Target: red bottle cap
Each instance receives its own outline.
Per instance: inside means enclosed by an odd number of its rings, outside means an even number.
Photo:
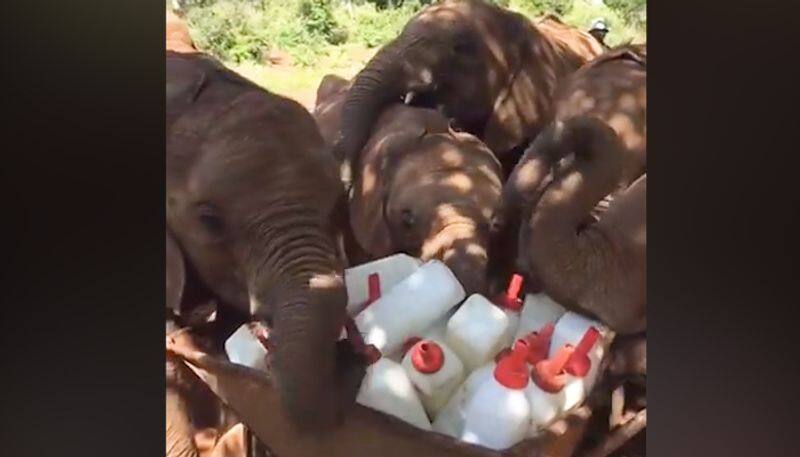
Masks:
[[[373,273],[368,276],[368,298],[362,308],[362,310],[366,308],[381,297],[381,291],[380,278],[378,273]]]
[[[526,340],[529,344],[530,349],[528,355],[527,362],[532,365],[546,359],[549,352],[553,331],[554,333],[554,324],[551,322],[544,326],[537,333],[536,331],[532,332],[525,337]]]
[[[497,364],[494,371],[494,378],[502,385],[511,389],[523,389],[528,385],[529,379],[526,360],[529,347],[527,342],[523,339],[518,339],[513,348],[508,356],[501,359]]]
[[[430,374],[438,372],[442,367],[444,363],[444,353],[440,346],[434,341],[426,340],[428,341],[420,341],[412,347],[410,356],[413,367],[422,374]]]
[[[598,330],[594,327],[589,327],[576,347],[572,355],[566,363],[564,369],[568,374],[578,377],[584,377],[589,371],[591,367],[591,361],[588,355],[589,350],[594,346],[600,335]]]
[[[518,298],[523,282],[523,277],[518,274],[514,274],[511,279],[505,294],[500,295],[495,301],[497,305],[510,310],[516,311],[520,309],[523,303],[521,299]]]
[[[567,361],[575,349],[570,345],[564,345],[556,354],[553,358],[538,362],[531,371],[531,376],[535,384],[542,390],[549,393],[557,393],[563,389],[566,379],[566,375],[563,369]]]

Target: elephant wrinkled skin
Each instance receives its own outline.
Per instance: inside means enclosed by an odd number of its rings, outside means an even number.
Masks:
[[[335,209],[343,204],[344,193],[333,159],[323,149],[323,141],[311,116],[298,102],[269,93],[221,65],[217,60],[201,54],[180,54],[167,51],[166,170],[166,223],[187,262],[222,304],[250,314],[272,327],[273,349],[270,353],[276,381],[283,403],[298,429],[322,431],[334,426],[353,403],[365,367],[359,360],[348,365],[337,364],[347,346],[335,344],[346,319],[346,292],[342,276],[343,260],[337,241],[341,235],[341,216]]]
[[[531,273],[541,281],[543,290],[555,300],[567,307],[596,316],[621,335],[646,331],[646,174],[642,175],[616,197],[597,222],[587,223],[587,218],[597,203],[617,187],[623,174],[625,161],[624,144],[616,132],[603,121],[595,117],[579,116],[555,124],[540,135],[531,147],[531,152],[542,155],[552,164],[570,151],[575,155],[571,164],[559,173],[544,190],[536,206],[524,220],[519,235],[519,261],[524,271]]]
[[[336,145],[337,156],[345,158],[342,175],[346,182],[355,181],[358,170],[353,168],[379,114],[384,107],[410,95],[414,105],[438,108],[446,117],[454,119],[458,127],[479,137],[510,170],[518,156],[513,151],[524,145],[552,120],[554,112],[553,96],[558,82],[601,53],[603,48],[586,34],[548,19],[545,25],[534,24],[527,17],[481,0],[445,0],[425,8],[407,23],[399,36],[380,50],[354,79],[342,113],[341,136]]]
[[[577,116],[588,115],[602,120],[614,130],[623,142],[623,147],[618,150],[622,157],[622,171],[615,186],[609,190],[609,194],[598,202],[581,225],[586,225],[596,222],[607,209],[614,196],[625,189],[646,171],[646,45],[627,45],[611,50],[584,66],[562,82],[557,91],[555,122],[562,122]],[[504,258],[517,258],[518,244],[515,235],[519,230],[519,225],[528,219],[543,192],[559,171],[568,169],[574,157],[568,150],[564,157],[547,157],[532,144],[518,163],[504,186],[501,216],[502,224],[499,250]],[[529,271],[531,282],[541,288],[540,279]]]

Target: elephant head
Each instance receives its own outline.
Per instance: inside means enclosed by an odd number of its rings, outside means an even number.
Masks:
[[[404,252],[423,259],[438,258],[448,265],[467,291],[485,293],[491,221],[498,203],[502,186],[500,165],[489,149],[474,136],[450,130],[448,121],[435,110],[411,107],[397,103],[386,109],[380,116],[361,157],[359,180],[355,183],[351,206],[351,225],[360,244],[373,258],[386,256],[395,252]]]
[[[186,261],[221,303],[249,313],[272,327],[271,364],[285,407],[299,428],[321,429],[335,423],[340,413],[354,401],[364,367],[356,363],[346,366],[335,363],[343,346],[335,344],[346,319],[346,293],[342,276],[343,263],[335,242],[341,231],[335,222],[335,207],[342,204],[343,192],[333,159],[323,151],[323,141],[309,113],[294,101],[268,93],[204,55],[167,53],[166,224]]]
[[[322,79],[317,91],[315,105],[312,115],[317,123],[318,127],[323,138],[328,146],[334,145],[340,129],[342,107],[348,90],[350,86],[350,82],[345,79],[333,74],[327,74]]]
[[[480,0],[444,0],[424,9],[408,22],[398,37],[383,47],[354,79],[342,113],[341,137],[337,145],[338,154],[346,159],[343,169],[344,181],[355,180],[353,167],[377,117],[385,106],[402,100],[410,94],[414,105],[438,108],[445,116],[454,119],[459,128],[478,136],[502,161],[504,154],[527,141],[549,122],[552,112],[552,96],[558,79],[570,73],[597,53],[591,52],[582,54],[583,48],[560,36],[551,37],[541,31],[524,16]]]
[[[555,96],[555,121],[563,121],[578,116],[593,116],[606,122],[623,142],[624,147],[616,151],[622,154],[623,171],[620,175],[617,186],[588,213],[582,226],[588,225],[600,219],[617,193],[625,189],[646,171],[646,47],[627,45],[607,52],[573,73],[560,84]],[[517,244],[510,241],[514,234],[518,233],[520,224],[537,205],[543,191],[561,171],[570,169],[574,154],[569,154],[556,160],[543,154],[544,150],[553,150],[545,144],[553,141],[553,135],[538,137],[527,150],[509,177],[503,189],[502,219],[500,240],[506,241],[501,258],[516,258]],[[531,277],[529,285],[540,285],[537,277]],[[550,20],[555,28],[560,25]]]
[[[646,173],[615,198],[613,203],[596,223],[587,223],[588,216],[598,202],[615,189],[623,172],[624,146],[617,133],[602,120],[588,116],[579,116],[553,125],[539,136],[529,151],[539,159],[529,171],[534,182],[545,173],[548,167],[571,152],[575,157],[568,166],[558,172],[542,191],[538,203],[522,226],[519,235],[519,261],[524,270],[531,273],[540,281],[545,292],[564,306],[595,315],[620,334],[640,332],[646,329]]]

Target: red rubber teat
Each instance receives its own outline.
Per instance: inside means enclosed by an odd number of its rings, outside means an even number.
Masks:
[[[508,356],[501,359],[497,364],[494,371],[494,378],[502,385],[511,389],[523,389],[528,385],[529,379],[526,360],[529,347],[528,343],[523,339],[519,339],[515,343],[513,348]]]
[[[538,362],[531,371],[531,376],[535,384],[542,390],[549,393],[557,393],[563,389],[566,379],[565,380],[564,366],[574,351],[574,348],[568,344],[559,349],[553,358]]]
[[[521,309],[523,302],[518,297],[522,287],[523,281],[523,277],[518,274],[514,274],[511,279],[508,287],[505,293],[498,297],[495,302],[500,306],[515,311]]]
[[[444,353],[440,346],[435,342],[430,340],[421,341],[414,345],[411,350],[411,361],[414,368],[421,373],[426,374],[436,373],[441,369],[444,363]]]
[[[564,368],[566,372],[573,376],[584,377],[589,371],[591,367],[591,361],[588,355],[589,350],[594,346],[600,335],[598,330],[594,327],[589,327],[576,347],[572,355],[566,363]]]
[[[362,308],[366,308],[381,297],[381,291],[380,278],[378,273],[373,273],[368,276],[368,298]]]
[[[526,341],[529,343],[530,349],[528,354],[527,361],[529,364],[534,365],[539,362],[546,359],[549,352],[552,337],[554,330],[554,325],[551,321],[537,332],[536,331],[532,332],[525,337]]]

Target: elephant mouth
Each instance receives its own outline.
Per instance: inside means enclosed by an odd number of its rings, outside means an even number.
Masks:
[[[426,91],[410,91],[405,95],[404,102],[406,105],[419,108],[435,109],[441,111],[435,92],[431,89]]]
[[[446,105],[438,101],[435,91],[431,90],[422,92],[418,91],[411,91],[406,94],[404,98],[404,104],[417,108],[432,109],[437,111],[449,120],[451,130],[456,132],[467,133],[471,131],[469,127],[461,122],[456,118],[450,115]]]

